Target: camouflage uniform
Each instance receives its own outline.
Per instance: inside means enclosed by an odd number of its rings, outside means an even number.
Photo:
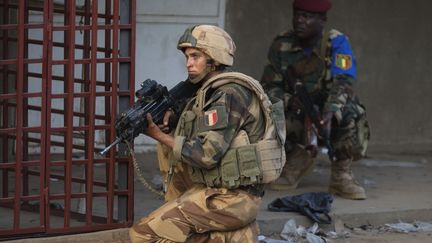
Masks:
[[[260,185],[239,187],[234,189],[229,189],[221,187],[209,187],[203,184],[196,183],[178,198],[168,202],[132,227],[130,234],[132,241],[151,242],[184,242],[188,240],[192,242],[204,242],[210,239],[214,242],[256,242],[258,230],[255,220],[261,199],[262,191]],[[194,98],[187,106],[181,116],[176,132],[174,150],[174,159],[187,166],[189,170],[210,170],[218,166],[228,150],[232,142],[242,130],[247,133],[250,143],[255,143],[263,137],[265,124],[259,101],[255,94],[250,90],[238,84],[229,83],[210,91],[202,111],[197,111]],[[199,118],[193,114],[205,114]],[[189,121],[192,126],[184,125]]]
[[[172,157],[172,150],[162,144],[158,143],[157,146],[157,154],[159,165],[159,167],[165,188],[164,198],[166,202],[173,200],[177,198],[181,195],[187,190],[193,186],[193,183],[190,178],[186,164],[181,163],[177,163],[173,169],[174,171],[170,178],[170,182],[168,185],[168,177],[171,165]]]
[[[289,79],[295,79],[294,82],[300,81],[306,89],[312,99],[314,104],[322,114],[333,111],[335,119],[332,123],[331,134],[331,143],[335,151],[336,161],[359,159],[365,152],[364,144],[359,144],[359,130],[357,125],[359,120],[363,120],[363,126],[368,127],[365,117],[365,110],[353,93],[352,86],[355,82],[356,72],[355,60],[347,37],[338,31],[332,30],[324,33],[322,38],[314,48],[304,49],[300,47],[300,40],[291,32],[283,32],[275,38],[268,52],[268,62],[262,75],[261,82],[269,96],[279,97],[285,101],[286,111],[285,115],[287,128],[287,141],[285,145],[287,156],[287,167],[290,159],[294,162],[301,159],[303,163],[312,161],[312,151],[303,150],[310,142],[310,131],[304,127],[306,116],[303,105],[292,98],[294,91]],[[360,138],[367,141],[370,132],[367,128],[366,136]]]

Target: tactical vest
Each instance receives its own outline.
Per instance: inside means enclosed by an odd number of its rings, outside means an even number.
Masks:
[[[261,109],[265,117],[265,129],[263,138],[256,143],[250,144],[246,132],[242,129],[233,140],[230,145],[230,147],[223,157],[219,165],[210,170],[197,168],[190,166],[189,171],[191,178],[194,183],[200,183],[210,187],[221,187],[233,189],[243,186],[267,183],[274,181],[279,177],[286,160],[284,146],[286,134],[283,104],[281,100],[275,99],[271,101],[265,93],[258,81],[244,74],[235,72],[228,72],[217,75],[204,83],[206,84],[198,90],[196,98],[189,103],[180,118],[179,122],[180,126],[177,126],[176,135],[187,136],[191,131],[196,118],[203,116],[203,109],[206,99],[207,92],[210,88],[214,89],[229,83],[235,83],[247,88],[255,93],[260,102]],[[192,103],[194,109],[190,110]]]
[[[294,51],[295,55],[292,59],[285,60],[286,62],[283,67],[284,72],[283,77],[284,75],[285,92],[294,93],[293,86],[296,82],[300,81],[309,93],[313,96],[318,92],[328,91],[332,82],[331,69],[331,41],[330,36],[332,33],[324,30],[320,45],[313,48],[311,55],[305,55],[303,50],[299,47],[295,46],[291,46],[290,52]]]

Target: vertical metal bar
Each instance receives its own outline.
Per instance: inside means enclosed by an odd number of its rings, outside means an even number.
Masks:
[[[119,56],[130,56],[130,63],[122,62],[119,63],[119,84],[118,84],[120,91],[129,91],[129,96],[126,97],[122,96],[119,97],[119,109],[120,111],[124,110],[131,105],[134,101],[135,75],[134,71],[135,55],[135,0],[120,0],[120,24],[130,24],[131,28],[127,30],[120,29],[119,44],[120,44],[119,51]],[[119,190],[128,190],[128,196],[119,196],[118,210],[119,214],[119,220],[127,220],[131,224],[133,220],[133,176],[134,176],[130,157],[128,164],[119,163]],[[127,157],[127,150],[123,143],[119,147],[118,157]],[[117,75],[113,74],[113,78],[117,78]],[[113,84],[116,84],[113,79]],[[113,85],[113,90],[116,88]]]
[[[116,109],[116,106],[117,102],[113,103],[110,102],[112,101],[116,101],[116,100],[112,98],[117,96],[117,95],[111,92],[115,91],[113,90],[118,91],[114,88],[117,87],[117,84],[114,84],[114,76],[111,72],[107,73],[108,68],[107,70],[106,68],[106,75],[110,77],[110,79],[105,79],[105,91],[110,92],[111,96],[105,96],[104,103],[104,108],[105,110],[104,115],[105,123],[108,124],[112,124],[113,118],[113,116],[115,120],[115,116],[112,115],[117,113],[113,110],[111,109]],[[110,129],[106,131],[105,132],[105,145],[107,145],[111,143],[114,139],[113,138],[113,130],[115,129]],[[110,56],[111,52],[114,58],[114,53],[110,50],[106,50],[106,55]],[[117,64],[118,66],[118,62],[113,61],[112,63],[113,69]],[[110,158],[112,158],[114,153],[110,151],[109,154]],[[113,22],[118,16],[113,15]],[[110,30],[114,32],[119,30],[117,30],[113,28],[114,29]],[[106,6],[110,0],[106,0]],[[105,39],[106,37],[107,39],[107,33],[106,35]]]
[[[108,178],[107,184],[108,186],[107,191],[108,189],[107,202],[107,223],[109,224],[113,223],[113,219],[114,199],[114,192],[115,176],[114,171],[115,165],[113,160],[109,160],[108,167]],[[114,67],[117,62],[117,45],[115,44],[113,46],[112,63]],[[118,16],[118,7],[115,6],[119,3],[114,3],[114,16]],[[114,17],[113,22],[113,29],[117,28],[116,24],[118,23],[118,18]],[[111,3],[110,1],[105,1],[105,7],[106,9],[110,9]],[[105,17],[110,19],[111,13],[106,12]],[[105,48],[111,49],[109,48],[111,47],[106,45],[107,43],[105,42]],[[114,44],[117,41],[115,40],[116,36],[113,36],[114,40]],[[113,72],[115,72],[116,68],[113,68]]]
[[[119,77],[113,74],[113,98],[116,99],[118,95],[115,91],[116,89],[116,83],[118,82],[119,91],[126,91],[130,89],[129,83],[130,75],[129,70],[130,64],[121,62],[119,64]],[[128,56],[130,51],[129,48],[130,35],[130,30],[123,30],[118,28],[113,31],[120,31],[119,38],[119,57]],[[119,163],[118,170],[118,190],[131,190],[127,179],[129,167],[123,163]],[[128,219],[127,211],[129,203],[130,197],[119,196],[118,209],[118,216],[119,220],[123,221]],[[125,24],[129,23],[130,19],[130,1],[125,0],[121,0],[119,16],[121,24]],[[130,97],[119,96],[119,109],[117,112],[124,110],[131,104]],[[126,147],[120,143],[119,148],[118,156],[119,158],[127,156]],[[117,16],[115,16],[114,23],[117,21]],[[113,102],[113,106],[117,103]],[[115,71],[113,67],[113,73]]]
[[[27,167],[22,167],[22,178],[23,190],[22,194],[26,197],[29,193],[29,176]],[[23,83],[23,93],[28,93],[28,64],[24,64],[22,72],[24,76]],[[23,127],[28,127],[28,98],[23,101]],[[23,160],[28,160],[28,133],[24,133],[22,137],[23,141]],[[28,28],[24,34],[24,59],[28,59]],[[25,6],[24,23],[28,23],[29,15],[28,4],[26,1]]]
[[[8,160],[9,151],[8,146],[9,143],[8,138],[8,134],[2,134],[1,138],[2,140],[2,162],[7,164]],[[2,197],[4,198],[8,197],[8,184],[9,186],[8,177],[9,174],[7,169],[2,170]],[[8,59],[8,44],[9,34],[7,29],[3,29],[3,48],[2,46],[3,53],[3,60]],[[8,76],[9,69],[6,63],[3,67],[3,92],[8,94],[8,86],[9,74]],[[1,101],[3,109],[3,118],[2,123],[4,127],[7,127],[8,121],[8,99],[4,99]],[[3,23],[8,24],[9,22],[9,0],[5,0],[3,11]]]
[[[86,207],[87,211],[86,218],[87,225],[91,223],[91,216],[93,209],[93,200],[92,196],[93,192],[93,185],[89,184],[93,179],[94,171],[93,163],[95,158],[93,157],[94,151],[94,142],[95,114],[96,92],[97,70],[97,62],[98,32],[97,28],[98,26],[98,1],[92,1],[92,8],[91,43],[91,60],[90,87],[90,97],[88,97],[89,107],[88,114],[89,120],[88,143],[87,148],[89,156],[88,161],[89,166],[87,173],[87,198]]]
[[[20,213],[21,209],[20,205],[21,201],[21,184],[22,156],[22,138],[23,118],[22,114],[23,112],[22,108],[23,104],[23,84],[24,76],[23,72],[24,62],[24,38],[26,29],[25,28],[24,18],[25,12],[25,0],[19,0],[18,12],[18,42],[17,49],[18,47],[17,64],[17,79],[16,102],[16,141],[15,148],[16,154],[15,177],[15,188],[14,211],[14,221],[13,226],[15,230],[19,229],[20,223]]]
[[[111,33],[118,31],[113,26],[113,28],[105,30],[105,58],[109,58],[112,54],[111,45],[112,40]],[[111,84],[112,80],[111,69],[111,65],[117,65],[117,62],[105,63],[105,91],[110,91]],[[111,6],[111,0],[105,0],[105,7],[106,5],[105,12],[105,24],[108,25],[115,24],[110,22],[114,20],[112,16],[117,17],[113,12]],[[111,108],[110,97],[105,96],[105,123],[111,123],[110,117],[106,114],[111,114]],[[107,140],[110,138],[109,132],[105,138],[105,144],[109,144],[111,142]],[[118,42],[118,37],[117,40]]]
[[[79,102],[80,106],[79,111],[79,124],[78,124],[80,128],[85,128],[85,125],[88,124],[88,109],[89,101],[86,101],[85,97],[81,97]],[[88,92],[89,80],[89,64],[82,64],[82,71],[81,69],[82,77],[82,82],[80,85],[80,92],[83,93]],[[83,175],[86,178],[89,165],[88,161],[89,155],[86,146],[89,140],[88,135],[89,131],[84,129],[84,147],[83,145],[84,158],[86,162],[83,166],[79,166],[85,169]],[[80,33],[84,32],[83,37],[82,59],[89,58],[89,47],[90,49],[89,35],[87,30],[80,30]],[[85,19],[85,25],[88,25],[89,17],[89,10],[88,8],[90,5],[88,0],[84,1],[84,12],[80,13],[81,17],[80,22],[80,26],[83,24],[81,19]],[[82,198],[79,198],[77,207],[78,213],[86,213],[86,197]],[[80,183],[80,192],[86,192],[86,183]],[[80,47],[74,47],[78,49]]]
[[[86,59],[90,58],[90,51],[91,53],[90,44],[91,36],[89,30],[84,30],[83,45],[83,58]],[[90,0],[85,0],[84,7],[84,23],[85,27],[90,25],[91,17],[91,5]],[[86,63],[87,64],[83,64],[84,72],[83,82],[85,87],[85,91],[87,92],[88,90],[88,86],[90,83],[90,64]],[[84,122],[88,125],[87,121]],[[88,119],[87,116],[86,119]],[[88,155],[85,156],[88,157]]]
[[[105,24],[111,26],[111,28],[105,30],[105,44],[104,48],[105,52],[105,58],[113,58],[114,56],[113,51],[111,47],[111,33],[114,29],[112,24],[111,11],[111,0],[105,0]],[[111,59],[112,61],[108,63],[105,63],[105,91],[111,92],[110,88],[112,80],[111,77],[112,73],[111,72],[111,65],[116,65],[114,59]],[[111,113],[111,108],[110,97],[105,97],[105,116],[106,122],[111,123],[110,115]],[[106,190],[109,190],[110,185],[108,176],[105,178],[106,186]],[[109,174],[110,166],[105,166],[106,175],[111,175]],[[107,132],[105,140],[111,137],[111,132]],[[109,199],[107,196],[107,206]]]
[[[52,46],[51,36],[52,32],[51,30],[52,26],[50,23],[51,19],[51,14],[50,1],[44,1],[44,8],[43,21],[44,27],[42,60],[46,60],[42,64],[42,96],[41,105],[42,103],[41,112],[41,122],[40,163],[40,179],[39,177],[40,185],[40,204],[39,208],[40,212],[40,224],[46,227],[48,226],[45,206],[47,203],[45,199],[48,195],[46,194],[47,190],[46,177],[47,174],[49,179],[49,174],[46,173],[46,169],[49,168],[46,163],[48,154],[46,149],[47,145],[47,141],[49,140],[47,135],[48,131],[47,127],[50,119],[47,119],[48,115],[47,111],[50,106],[50,101],[47,97],[49,94],[48,87],[49,79],[51,76],[51,55],[50,42]]]
[[[93,186],[92,182],[93,180],[93,163],[90,163],[90,157],[94,157],[85,149],[85,158],[88,160],[85,166],[86,170],[85,186],[86,188],[86,224],[89,225],[92,223],[92,210],[89,210],[89,208],[92,209],[92,206],[88,206],[89,203],[93,204],[92,200]],[[91,47],[90,46],[90,30],[84,30],[83,47],[83,58],[86,59],[90,58]],[[84,7],[84,25],[90,25],[91,15],[91,5],[90,0],[86,0]],[[91,84],[90,75],[90,64],[83,64],[84,72],[84,85]],[[86,133],[86,143],[93,140],[89,139],[88,135],[90,131]],[[85,124],[88,124],[89,120],[90,120],[86,114],[85,119]],[[86,113],[89,114],[89,112]]]
[[[105,75],[104,80],[105,84],[105,90],[109,92],[112,80],[111,79],[111,65],[117,65],[117,56],[114,57],[115,54],[112,54],[118,50],[114,48],[116,47],[111,48],[111,37],[111,32],[113,32],[115,28],[113,23],[110,22],[115,20],[116,16],[112,11],[111,6],[111,0],[105,0],[105,24],[111,26],[111,28],[105,30],[105,42],[104,49],[106,58],[111,58],[112,62],[105,63]],[[107,123],[111,123],[111,120],[108,114],[113,114],[110,111],[111,108],[110,97],[105,97],[105,120]],[[108,163],[109,166],[106,167],[106,175],[109,175],[105,178],[107,187],[106,187],[109,191],[110,180],[110,170],[116,167],[112,163]],[[110,136],[110,131],[106,135],[106,141]],[[107,219],[112,219],[113,217],[109,215],[109,209],[108,211],[108,215]],[[110,205],[109,198],[107,196],[107,205]],[[114,18],[111,17],[114,16]]]
[[[51,128],[52,102],[52,71],[53,49],[52,35],[53,35],[52,27],[53,23],[53,9],[54,9],[52,0],[49,0],[45,2],[48,6],[47,11],[47,22],[44,22],[44,28],[46,35],[44,39],[47,43],[47,48],[46,52],[47,58],[44,63],[45,67],[43,69],[46,74],[46,117],[45,123],[46,129],[45,133],[46,135],[44,143],[45,143],[45,148],[44,152],[45,156],[45,166],[44,191],[44,200],[45,220],[44,220],[47,231],[50,227],[50,203],[49,199],[50,185],[50,178],[51,170],[50,172],[52,158],[50,153],[51,149],[51,137],[52,133]]]
[[[69,152],[67,147],[70,143],[68,145],[69,138],[73,137],[68,132],[69,121],[68,116],[68,108],[69,95],[68,82],[70,79],[70,61],[72,60],[69,53],[72,48],[70,45],[71,38],[70,35],[70,0],[64,0],[64,14],[63,18],[64,26],[68,27],[63,34],[64,38],[62,43],[64,47],[63,48],[64,59],[68,60],[67,64],[63,64],[63,89],[67,96],[63,101],[63,121],[66,131],[63,135],[63,141],[64,159],[66,162],[63,173],[64,173],[63,181],[64,183],[63,187],[64,199],[64,216],[63,214],[64,226],[66,228],[70,220],[66,219],[66,214],[69,208],[66,206],[67,200],[66,196],[67,188],[67,182],[68,166],[67,164],[69,156]],[[52,5],[53,13],[53,17],[52,21],[54,26],[54,15],[56,12],[54,3]],[[50,202],[48,200],[47,209],[51,211],[50,206]],[[50,140],[54,139],[51,136]],[[55,55],[54,51],[53,49],[53,55]],[[55,88],[54,84],[52,88]],[[55,93],[55,90],[51,91]],[[51,151],[48,152],[51,153]]]
[[[67,96],[65,104],[65,125],[66,129],[65,140],[65,158],[66,162],[65,169],[65,177],[64,186],[65,196],[64,219],[64,224],[65,228],[70,228],[71,204],[72,159],[73,139],[73,118],[74,96],[74,74],[75,44],[75,9],[76,7],[75,0],[68,0],[67,5],[66,11],[68,16],[68,21],[67,25],[68,39],[64,40],[68,43],[67,47],[68,49],[66,78],[67,86]]]

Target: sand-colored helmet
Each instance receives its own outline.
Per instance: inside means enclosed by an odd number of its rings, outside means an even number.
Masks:
[[[188,28],[180,38],[178,42],[177,48],[184,51],[185,48],[190,47],[198,48],[205,53],[211,58],[218,63],[223,64],[229,66],[233,66],[234,53],[236,48],[235,44],[229,34],[221,28],[216,26],[210,25],[197,25]]]

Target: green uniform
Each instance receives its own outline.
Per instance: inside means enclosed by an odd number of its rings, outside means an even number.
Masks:
[[[365,120],[365,110],[353,93],[352,86],[355,82],[356,72],[355,60],[347,36],[335,30],[331,30],[312,48],[300,48],[300,40],[290,32],[283,33],[275,38],[268,52],[268,62],[264,70],[261,82],[268,95],[278,97],[285,101],[285,113],[287,128],[287,135],[286,150],[287,154],[293,151],[297,144],[308,145],[310,137],[305,129],[305,109],[298,99],[293,98],[295,83],[300,82],[306,89],[312,99],[314,105],[322,114],[326,112],[334,112],[336,120],[332,123],[331,142],[335,151],[336,161],[351,158],[359,158],[364,154],[369,132],[363,129],[368,126]]]

